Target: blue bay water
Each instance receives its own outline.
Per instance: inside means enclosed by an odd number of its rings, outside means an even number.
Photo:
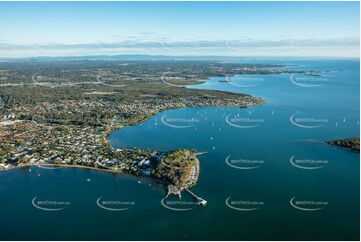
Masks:
[[[178,240],[359,240],[359,169],[359,154],[326,145],[320,141],[354,136],[359,138],[359,87],[360,81],[358,60],[325,60],[266,60],[262,62],[290,64],[285,68],[322,71],[319,76],[309,76],[284,74],[270,75],[244,75],[229,77],[226,83],[224,77],[212,77],[203,84],[187,87],[244,93],[263,98],[267,103],[247,108],[227,107],[212,107],[186,108],[161,112],[142,124],[123,128],[110,135],[109,140],[115,148],[134,147],[162,150],[189,148],[208,152],[200,156],[201,170],[199,183],[191,190],[208,201],[207,206],[183,212],[168,210],[159,203],[164,195],[164,189],[158,185],[142,179],[96,171],[69,169],[47,170],[39,168],[13,170],[1,173],[0,198],[2,220],[0,224],[3,239],[51,239]],[[30,204],[33,197],[71,201],[71,205],[62,211],[47,212],[36,209]],[[134,201],[135,205],[130,210],[114,212],[103,210],[95,204],[99,197]],[[298,210],[289,203],[292,198],[302,201],[323,201],[328,203],[317,211]],[[262,203],[256,210],[242,211],[232,209],[225,204],[227,199],[242,201],[257,201]],[[237,169],[227,164],[227,158],[232,161],[262,161],[253,169]],[[325,162],[321,164],[302,164],[306,167],[323,166],[318,169],[302,169],[291,164],[296,159]],[[306,88],[303,84],[315,86]],[[242,163],[247,167],[252,165]]]

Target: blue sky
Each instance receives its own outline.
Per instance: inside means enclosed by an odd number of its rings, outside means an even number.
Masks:
[[[198,55],[238,55],[281,56],[293,55],[306,56],[358,56],[359,48],[359,2],[0,2],[0,55],[10,57],[50,55],[125,54],[133,54]]]

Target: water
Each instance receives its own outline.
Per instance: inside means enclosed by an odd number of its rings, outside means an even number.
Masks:
[[[123,128],[113,133],[109,138],[114,147],[136,147],[162,150],[190,148],[209,152],[200,156],[201,172],[198,185],[191,190],[208,201],[207,207],[193,207],[188,211],[173,211],[162,206],[160,202],[164,195],[164,189],[159,185],[130,177],[89,170],[69,169],[48,170],[37,168],[7,171],[0,174],[1,183],[0,188],[1,239],[41,239],[184,240],[359,240],[359,154],[326,145],[319,141],[359,135],[359,61],[351,60],[287,60],[276,61],[268,60],[270,64],[277,62],[290,64],[292,69],[331,71],[322,73],[320,77],[295,75],[292,82],[289,74],[275,75],[244,75],[230,78],[231,83],[223,82],[224,78],[210,78],[204,84],[188,87],[230,91],[249,94],[264,98],[266,104],[245,109],[228,107],[188,108],[161,112],[141,125]],[[54,212],[43,211],[32,207],[31,202],[35,196],[39,200],[50,200],[69,201],[70,205],[63,210]],[[133,201],[129,210],[113,212],[98,208],[96,201],[99,197],[110,200]],[[241,211],[226,206],[226,199],[235,208],[255,210]],[[317,86],[307,88],[301,84],[311,84]],[[321,210],[307,212],[301,208]],[[293,197],[292,204],[301,209],[291,206],[290,201]],[[316,169],[302,169],[296,165],[303,167]]]

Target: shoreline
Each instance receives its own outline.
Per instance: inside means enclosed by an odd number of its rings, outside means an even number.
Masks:
[[[182,107],[170,108],[162,110],[149,114],[146,115],[143,119],[131,121],[130,123],[125,124],[123,123],[115,124],[114,127],[109,128],[108,126],[103,126],[107,128],[106,129],[103,134],[103,138],[104,142],[112,148],[115,148],[110,145],[109,139],[108,139],[112,132],[116,131],[114,130],[119,130],[125,127],[130,126],[135,126],[143,123],[150,119],[156,115],[162,112],[168,111],[181,109],[184,108],[195,108],[218,107],[222,107],[239,108],[239,107],[243,108],[247,108],[251,106],[255,106],[262,105],[266,103],[266,100],[265,100],[261,98],[261,102],[249,105],[242,106],[225,106],[227,105],[221,106],[212,106],[206,105],[208,106],[188,106]],[[201,154],[203,153],[202,151]]]
[[[104,148],[115,149],[110,142],[109,137],[114,131],[119,130],[127,126],[135,126],[145,122],[161,112],[180,109],[185,108],[199,108],[210,107],[214,108],[221,107],[246,108],[252,106],[265,104],[263,103],[267,102],[263,99],[254,97],[254,102],[250,104],[240,105],[195,105],[175,106],[157,110],[151,113],[138,115],[133,117],[133,119],[127,120],[122,123],[108,124],[108,125],[100,123],[104,129],[101,136],[102,141]],[[75,168],[86,169],[91,170],[95,170],[117,174],[129,175],[133,177],[146,177],[142,175],[136,175],[132,174],[119,170],[114,170],[101,167],[94,167],[82,165],[59,164],[47,163],[36,164],[32,163],[26,163],[13,167],[0,169],[0,171],[9,171],[7,170],[26,168],[34,166],[54,167]],[[200,164],[199,160],[196,156],[201,153],[194,154],[196,161],[194,175],[190,179],[188,187],[189,188],[196,186],[198,182],[199,178],[200,168]],[[168,185],[171,183],[149,176],[152,181],[166,185]],[[243,95],[253,97],[252,95],[242,94],[240,97],[241,100]]]
[[[158,114],[162,112],[184,108],[192,108],[215,107],[231,107],[238,108],[235,106],[188,106],[184,107],[179,107],[166,109],[146,115],[142,117],[138,120],[132,120],[125,124],[121,123],[113,125],[113,127],[105,126],[105,130],[103,133],[102,137],[105,147],[110,147],[111,149],[115,149],[111,144],[109,140],[109,136],[115,131],[123,128],[129,126],[135,126],[145,122],[153,117]],[[136,178],[137,176],[133,174],[125,173],[119,170],[114,170],[96,167],[87,166],[81,165],[57,164],[48,163],[36,164],[28,163],[30,164],[23,164],[19,166],[0,169],[0,171],[7,171],[17,169],[33,167],[42,167],[40,166],[49,167],[60,167],[65,168],[84,169],[111,173],[113,174],[128,175]],[[193,177],[191,183],[187,188],[191,188],[197,185],[199,179],[200,171],[200,162],[197,156],[202,154],[206,152],[197,152],[194,156],[196,163],[195,169],[196,175],[194,179]],[[170,185],[166,182],[152,177],[139,176],[139,177],[144,178],[148,178],[157,183],[165,185]],[[244,106],[241,108],[246,108],[252,106],[261,105],[265,103],[265,100],[262,99],[262,102]]]
[[[124,174],[128,174],[123,172],[107,169],[100,168],[87,166],[77,165],[58,164],[42,163],[44,164],[25,164],[20,166],[7,168],[3,169],[0,169],[0,173],[2,171],[6,171],[24,168],[35,167],[39,167],[41,168],[42,166],[47,167],[58,167],[69,168],[86,169],[91,170],[95,170],[113,173]]]

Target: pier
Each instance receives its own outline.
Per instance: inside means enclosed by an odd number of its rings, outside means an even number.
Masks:
[[[196,201],[197,205],[205,206],[207,203],[208,202],[204,199],[198,196],[187,188],[171,185],[168,186],[168,191],[166,197],[166,198],[170,195],[172,194],[178,196],[180,199],[181,197],[181,192],[184,190],[190,194]]]
[[[205,206],[207,203],[208,202],[204,199],[200,197],[199,197],[187,188],[183,189],[188,192],[192,197],[194,197],[195,200],[196,198],[196,202],[198,205]]]

